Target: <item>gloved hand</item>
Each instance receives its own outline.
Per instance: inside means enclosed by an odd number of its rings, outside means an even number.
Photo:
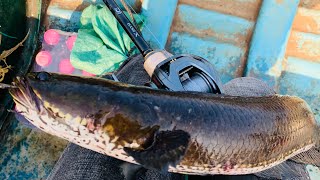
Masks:
[[[125,179],[125,174],[133,179],[144,180],[179,180],[185,179],[185,175],[171,173],[161,174],[158,172],[152,170],[148,170],[139,166],[130,164],[95,152],[70,143],[63,153],[61,157],[48,178],[48,180],[65,179],[63,180],[80,179],[89,179],[100,180],[104,179],[121,180]],[[224,85],[223,87],[225,94],[240,96],[260,96],[273,94],[275,93],[268,85],[261,81],[254,78],[237,78]],[[143,59],[141,55],[137,55],[126,60],[115,74],[119,81],[136,85],[143,85],[149,81],[149,77],[143,68]],[[257,179],[257,177],[252,175],[246,176],[213,176],[201,177],[201,179],[227,179],[246,179],[248,180]],[[189,176],[189,179],[199,179],[199,177]],[[109,74],[105,78],[112,78]]]

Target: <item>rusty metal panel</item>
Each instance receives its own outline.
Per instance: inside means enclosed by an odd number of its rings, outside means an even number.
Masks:
[[[276,0],[270,0],[266,1],[263,1],[262,5],[257,22],[254,32],[248,57],[248,61],[245,76],[251,76],[256,77],[265,81],[273,87],[276,87],[278,82],[277,80],[281,73],[282,69],[282,63],[284,59],[286,46],[292,25],[293,20],[295,16],[299,2],[299,0],[284,0],[280,1]]]
[[[281,93],[286,93],[300,96],[308,102],[315,113],[318,123],[320,123],[320,115],[319,111],[320,103],[320,0],[301,0],[293,24],[286,50],[286,59],[283,64],[284,68],[281,77],[279,77],[279,89]]]
[[[257,15],[258,15],[262,0],[180,0],[179,2],[182,4],[188,4],[199,8],[217,12],[224,14],[230,15],[246,19],[250,21],[256,21]]]
[[[286,56],[289,56],[302,58],[307,60],[310,61],[320,62],[320,32],[319,34],[315,34],[307,32],[303,32],[295,30],[292,30],[287,47],[286,52]]]
[[[262,78],[275,88],[281,94],[297,95],[307,101],[315,112],[317,120],[320,122],[320,117],[318,111],[320,104],[320,44],[320,1],[313,0],[293,1],[290,0],[282,1],[264,1],[259,16],[257,24],[251,44],[247,67],[246,76],[250,76]]]
[[[257,24],[251,44],[249,57],[247,65],[247,70],[245,75],[261,78],[265,80],[274,87],[277,92],[281,94],[296,95],[306,100],[315,114],[318,123],[320,123],[320,116],[319,112],[320,102],[320,17],[320,0],[309,0],[295,1],[288,0],[284,1],[273,1],[264,1],[260,12]],[[266,7],[263,5],[271,3]]]
[[[293,29],[297,31],[303,32],[307,32],[316,34],[320,34],[320,12],[319,10],[303,8],[304,7],[299,7],[295,18],[293,23],[292,28]]]
[[[46,133],[31,129],[23,125],[13,118],[9,118],[9,123],[2,132],[3,133],[0,142],[1,143],[0,150],[0,179],[35,179],[33,180],[46,178],[55,164],[59,158],[64,148],[66,147],[67,141],[60,138],[54,137]]]
[[[166,48],[173,53],[187,53],[199,55],[207,59],[214,64],[217,70],[221,74],[221,78],[224,83],[236,77],[242,76],[245,67],[248,48],[251,37],[255,24],[256,16],[259,11],[261,1],[256,0],[216,1],[212,0],[198,1],[180,0],[176,12],[171,29]]]
[[[319,124],[320,124],[320,102],[319,104],[320,96],[320,63],[307,61],[308,60],[291,57],[287,59],[286,65],[279,80],[279,92],[282,94],[286,94],[295,95],[300,97],[307,101],[310,106],[315,114]]]

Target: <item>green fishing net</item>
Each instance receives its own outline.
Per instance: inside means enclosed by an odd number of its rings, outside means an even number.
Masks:
[[[118,69],[122,62],[130,56],[139,52],[129,37],[107,7],[102,5],[91,5],[82,12],[80,23],[80,28],[78,31],[78,37],[72,50],[70,58],[72,65],[76,68],[81,69],[93,74],[100,75]],[[143,25],[144,17],[135,13],[134,16],[140,30]],[[129,15],[125,12],[125,13],[129,19]]]

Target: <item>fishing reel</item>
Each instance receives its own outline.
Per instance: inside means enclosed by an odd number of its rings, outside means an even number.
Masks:
[[[211,64],[206,60],[198,56],[188,54],[184,54],[172,56],[170,53],[164,51],[160,51],[156,52],[153,52],[146,56],[144,66],[152,80],[148,85],[154,88],[165,89],[173,91],[193,91],[211,93],[217,94],[221,94],[221,83],[217,74],[217,73]],[[166,60],[162,58],[167,57]],[[158,64],[155,66],[156,62]]]
[[[144,57],[145,61],[143,66],[151,78],[151,81],[148,85],[154,88],[164,89],[174,91],[195,91],[200,92],[220,94],[222,93],[221,83],[217,74],[212,65],[206,60],[198,56],[185,54],[172,56],[173,55],[164,50],[153,50],[144,39],[141,34],[125,15],[114,0],[103,0],[107,6],[134,43]]]

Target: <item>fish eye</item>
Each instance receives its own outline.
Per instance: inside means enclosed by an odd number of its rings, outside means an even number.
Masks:
[[[45,81],[50,79],[50,74],[46,72],[40,72],[36,75],[36,79],[40,80],[41,81]]]

